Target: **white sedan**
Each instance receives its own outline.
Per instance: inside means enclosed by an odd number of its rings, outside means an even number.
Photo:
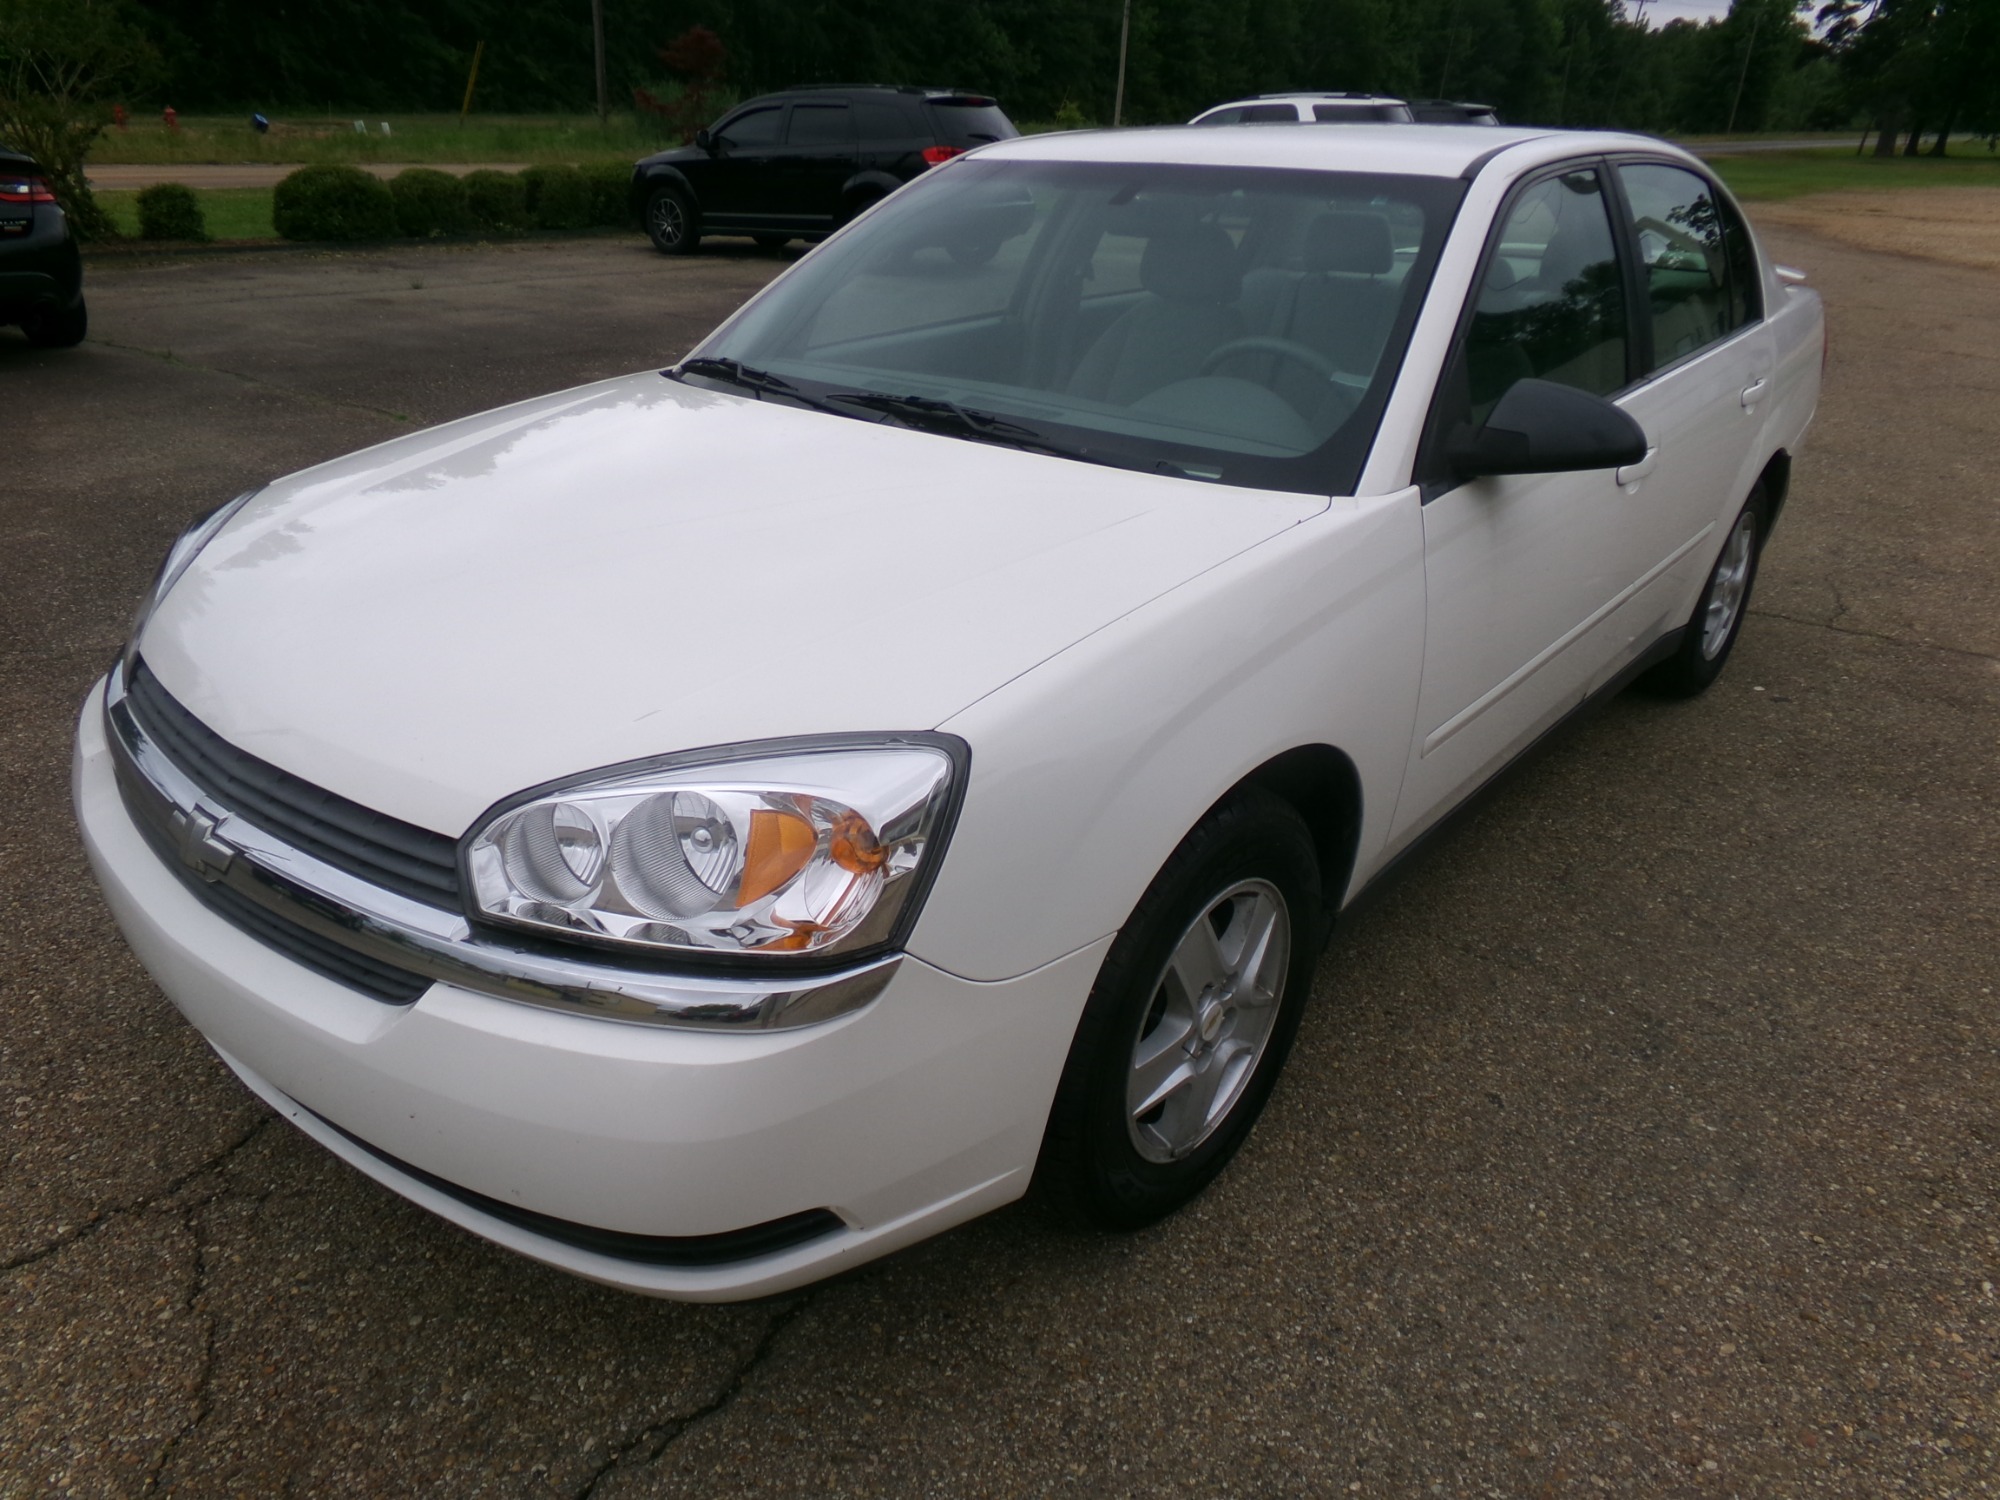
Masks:
[[[448,424],[270,483],[202,520],[173,547],[122,657],[82,710],[74,798],[97,877],[139,958],[252,1092],[363,1173],[492,1241],[607,1284],[697,1300],[763,1295],[829,1275],[1039,1190],[1089,1224],[1147,1223],[1197,1194],[1239,1148],[1278,1078],[1336,915],[1479,786],[1582,703],[1638,677],[1661,693],[1696,693],[1723,668],[1820,385],[1819,300],[1764,256],[1737,208],[1699,162],[1657,141],[1621,135],[1361,126],[1336,132],[1182,129],[1027,138],[978,150],[902,190],[795,265],[681,362]]]

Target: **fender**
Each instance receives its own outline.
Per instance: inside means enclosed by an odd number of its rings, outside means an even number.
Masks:
[[[702,211],[701,200],[693,185],[679,169],[670,164],[662,163],[643,168],[643,175],[635,177],[630,195],[632,215],[642,223],[646,201],[655,189],[663,185],[673,186],[686,196],[697,215]]]

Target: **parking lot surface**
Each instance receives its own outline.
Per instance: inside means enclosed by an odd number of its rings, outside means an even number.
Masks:
[[[1847,247],[1788,225],[1771,238],[1828,296],[1833,342],[1825,401],[1734,662],[1710,695],[1685,705],[1619,698],[1518,772],[1415,872],[1338,936],[1289,1071],[1244,1155],[1191,1211],[1135,1237],[1077,1237],[1017,1207],[838,1282],[763,1304],[718,1309],[651,1302],[583,1284],[472,1239],[376,1187],[273,1118],[212,1057],[124,950],[88,875],[67,805],[68,746],[78,702],[114,651],[159,554],[188,519],[252,483],[440,419],[674,357],[783,263],[736,250],[671,262],[624,238],[336,255],[292,251],[92,265],[92,340],[74,353],[41,353],[0,329],[0,787],[0,1130],[0,1495],[1499,1495],[1982,1496],[2000,1489],[2000,1042],[1995,752],[2000,722],[2000,289],[1988,274]]]

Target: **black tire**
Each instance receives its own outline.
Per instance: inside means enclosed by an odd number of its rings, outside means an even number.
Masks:
[[[1675,653],[1642,675],[1637,686],[1653,696],[1676,699],[1692,698],[1705,690],[1720,676],[1747,617],[1764,540],[1769,530],[1769,509],[1761,482],[1731,524]],[[1733,607],[1723,603],[1733,594]],[[1740,566],[1741,578],[1733,576]]]
[[[754,242],[759,249],[768,252],[776,252],[781,250],[789,244],[791,237],[786,235],[770,234],[754,235]]]
[[[69,348],[80,344],[86,336],[88,325],[87,307],[80,294],[70,308],[38,310],[22,320],[22,329],[31,345],[40,348]]]
[[[671,186],[661,186],[651,193],[646,202],[643,223],[649,238],[661,253],[672,255],[691,254],[699,247],[700,227],[698,215],[685,194]]]
[[[1249,788],[1223,803],[1186,837],[1152,883],[1110,949],[1082,1017],[1053,1105],[1036,1173],[1036,1191],[1060,1216],[1075,1224],[1105,1229],[1135,1229],[1169,1214],[1202,1191],[1235,1154],[1261,1113],[1295,1037],[1320,949],[1321,878],[1310,833],[1290,805],[1268,792]],[[1203,1013],[1228,1009],[1227,1019],[1186,1032],[1177,1056],[1161,1032],[1176,1002],[1169,964],[1221,897],[1247,903],[1275,891],[1289,927],[1287,952],[1267,965],[1271,1015],[1254,1001],[1238,1011],[1234,989],[1200,991],[1216,999]],[[1222,1097],[1198,1135],[1191,1128],[1183,1154],[1161,1160],[1162,1141],[1140,1144],[1169,1106],[1134,1114],[1127,1089],[1141,1091],[1139,1060],[1149,1045],[1179,1070],[1196,1068],[1206,1047],[1220,1072],[1237,1065],[1234,1097]],[[1224,1051],[1230,1036],[1263,1026],[1262,1050],[1235,1065]],[[1225,953],[1231,927],[1215,932],[1218,952]]]

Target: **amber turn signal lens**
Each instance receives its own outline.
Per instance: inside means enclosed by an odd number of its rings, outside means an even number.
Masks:
[[[886,860],[886,853],[881,847],[871,826],[857,813],[850,810],[844,813],[833,822],[829,835],[829,855],[835,864],[851,873],[866,874],[880,869]]]
[[[812,824],[796,814],[761,808],[752,813],[737,904],[743,907],[779,889],[800,873],[813,855],[817,841]]]

